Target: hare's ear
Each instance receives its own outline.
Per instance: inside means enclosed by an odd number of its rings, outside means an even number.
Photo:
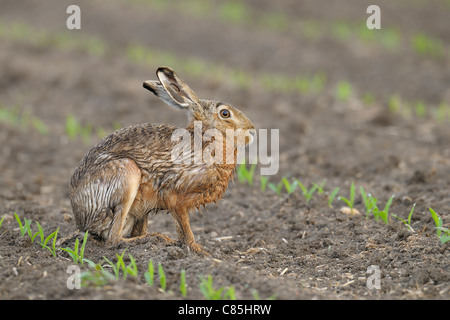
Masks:
[[[161,84],[165,90],[168,97],[170,97],[170,102],[164,99],[163,100],[167,103],[177,108],[183,109],[187,109],[192,105],[198,103],[198,98],[194,91],[177,76],[175,72],[171,69],[167,67],[159,67],[156,73],[159,80]]]

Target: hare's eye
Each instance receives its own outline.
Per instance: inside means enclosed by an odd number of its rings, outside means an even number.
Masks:
[[[222,109],[220,112],[220,116],[223,118],[229,118],[231,115],[230,111],[226,109]]]

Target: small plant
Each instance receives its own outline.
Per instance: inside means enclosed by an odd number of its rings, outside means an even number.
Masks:
[[[26,233],[27,235],[28,230],[30,229],[30,225],[32,221],[25,218],[24,217],[24,222],[23,224],[19,216],[15,213],[14,214],[15,218],[19,226],[20,234],[22,238]]]
[[[352,88],[351,84],[345,81],[342,81],[338,83],[336,91],[336,98],[340,101],[347,101],[350,97],[352,93]]]
[[[375,198],[371,198],[373,208],[372,211],[374,215],[376,221],[378,221],[380,217],[384,223],[389,224],[388,215],[388,211],[391,204],[394,198],[394,195],[390,197],[387,202],[384,209],[381,212],[376,205],[376,200]]]
[[[236,300],[234,287],[232,286],[228,288],[229,289],[225,291],[225,287],[222,287],[218,289],[214,289],[213,284],[213,280],[211,275],[208,275],[208,277],[206,280],[204,277],[200,277],[201,281],[199,286],[201,291],[206,299],[211,300],[224,300],[228,299],[232,300]]]
[[[103,257],[106,262],[112,267],[116,280],[118,280],[120,273],[121,269],[122,271],[122,276],[125,281],[126,279],[128,274],[129,274],[135,277],[137,276],[137,266],[134,259],[130,253],[129,256],[131,263],[126,267],[124,262],[123,257],[126,251],[126,248],[122,253],[121,255],[117,254],[116,255],[117,259],[117,263],[115,264],[105,257]]]
[[[184,269],[182,271],[181,269],[180,280],[180,292],[185,299],[187,295],[187,294],[186,273]]]
[[[265,192],[266,188],[267,188],[268,178],[267,176],[261,176],[260,179],[260,190],[263,192]]]
[[[377,199],[373,199],[375,200],[373,203],[372,198],[373,198],[371,194],[369,194],[367,195],[363,187],[361,185],[360,190],[360,192],[364,202],[366,211],[366,217],[367,219],[372,211],[374,202],[376,204]]]
[[[82,137],[84,142],[88,143],[90,139],[92,131],[92,127],[91,125],[87,125],[83,127],[73,115],[68,115],[66,118],[66,133],[70,140],[74,140],[78,138],[80,136]]]
[[[341,188],[337,187],[329,194],[328,199],[328,205],[331,209],[332,207],[332,203],[334,199],[337,195],[340,189]]]
[[[102,286],[115,279],[114,275],[104,269],[100,264],[96,264],[89,260],[85,260],[88,264],[93,270],[89,270],[85,271],[80,274],[81,286],[84,287],[91,285],[96,286]]]
[[[158,263],[158,273],[160,281],[160,286],[163,291],[166,291],[166,278],[165,273],[161,264],[162,263]]]
[[[251,289],[251,293],[255,301],[256,300],[261,300],[260,296],[257,290],[255,289]],[[267,300],[276,300],[276,294],[273,294],[273,295],[266,299]]]
[[[403,219],[394,214],[392,214],[392,216],[403,222],[407,227],[407,228],[413,232],[415,232],[414,231],[411,226],[411,218],[415,208],[416,205],[415,202],[410,212],[406,221]]]
[[[144,276],[149,286],[153,286],[154,282],[154,269],[153,262],[151,259],[148,264],[148,271],[144,273]]]
[[[253,184],[255,171],[256,169],[256,164],[251,164],[249,170],[244,162],[238,166],[237,170],[237,174],[239,182],[243,183],[247,182],[248,184],[252,186]]]
[[[85,247],[87,240],[88,235],[88,231],[86,231],[83,240],[80,250],[79,249],[79,242],[78,237],[75,241],[74,249],[68,248],[62,248],[60,249],[66,252],[71,256],[75,263],[81,263],[83,266],[85,261],[84,257],[84,253]]]
[[[59,228],[57,228],[57,230],[50,234],[44,241],[41,245],[46,248],[51,252],[54,257],[56,257],[56,241]],[[53,239],[51,247],[47,246],[47,243],[52,239]]]
[[[427,55],[433,57],[439,57],[443,55],[444,49],[443,45],[441,40],[436,38],[431,37],[423,33],[419,33],[413,35],[411,39],[411,45],[413,49],[417,52],[422,55]]]
[[[437,235],[441,242],[441,244],[443,244],[449,241],[450,241],[450,229],[443,227],[443,221],[441,217],[431,208],[429,208],[429,210],[435,223]],[[444,232],[444,234],[441,233]]]
[[[283,188],[283,181],[281,181],[277,184],[279,185],[275,185],[274,183],[270,183],[269,181],[268,186],[268,187],[278,195],[281,195],[281,192]]]
[[[323,188],[322,188],[325,182],[322,183],[322,185],[320,185],[313,183],[313,186],[309,189],[297,179],[295,179],[295,181],[298,185],[302,191],[302,193],[304,196],[306,203],[307,203],[311,200],[314,193],[318,190],[319,190],[319,192],[323,193]]]
[[[281,181],[283,184],[288,194],[291,194],[296,188],[298,184],[297,180],[291,183],[290,183],[286,177],[283,177]]]
[[[350,208],[352,212],[354,207],[355,191],[355,187],[354,182],[351,183],[349,199],[342,197],[338,197],[338,199],[346,203],[349,208]]]
[[[4,217],[2,217],[0,221],[0,230],[4,219]]]

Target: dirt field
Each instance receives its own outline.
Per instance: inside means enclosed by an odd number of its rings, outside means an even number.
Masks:
[[[360,27],[367,20],[366,8],[373,2],[360,0],[342,1],[248,1],[245,5],[225,0],[207,6],[205,1],[179,1],[169,6],[160,1],[76,1],[81,9],[81,30],[66,30],[68,1],[27,1],[3,0],[0,4],[0,220],[0,299],[183,299],[179,289],[181,269],[186,271],[187,299],[206,299],[199,287],[201,277],[212,276],[215,288],[234,286],[236,299],[270,298],[285,299],[450,299],[450,242],[441,243],[429,208],[435,209],[447,229],[450,224],[450,46],[449,1],[379,1],[382,29],[373,37]],[[101,137],[117,128],[145,122],[186,125],[185,115],[167,106],[142,87],[142,81],[155,78],[155,69],[161,65],[170,65],[202,97],[226,101],[239,107],[259,129],[279,129],[279,172],[267,180],[276,185],[285,176],[291,183],[295,177],[308,187],[326,180],[322,193],[315,193],[308,203],[299,188],[289,194],[284,188],[279,195],[268,187],[262,192],[258,164],[253,186],[234,179],[221,202],[191,216],[191,225],[196,239],[212,257],[205,257],[189,252],[185,248],[154,242],[130,246],[104,247],[88,238],[84,257],[109,269],[104,257],[114,262],[126,248],[125,263],[130,264],[129,253],[136,261],[139,276],[109,281],[105,284],[84,283],[81,289],[69,289],[67,268],[75,263],[69,255],[57,247],[55,254],[21,234],[14,215],[32,220],[32,231],[37,232],[36,220],[42,226],[45,236],[58,229],[58,240],[76,231],[68,191],[69,179],[81,158]],[[381,210],[393,194],[388,224],[367,216],[359,187],[376,196]],[[328,195],[339,186],[339,196],[348,197],[352,181],[356,187],[355,206],[361,215],[350,215],[340,210],[346,204],[337,197],[328,206]],[[177,237],[170,215],[161,213],[151,218],[149,231]],[[149,286],[144,276],[149,260],[163,265],[168,290],[161,290],[156,270],[154,286]],[[370,266],[379,269],[380,289],[372,287]],[[410,229],[392,214],[406,220],[415,203]],[[74,238],[59,246],[74,248]],[[70,121],[79,123],[79,130],[70,130]],[[85,264],[80,270],[96,273]]]

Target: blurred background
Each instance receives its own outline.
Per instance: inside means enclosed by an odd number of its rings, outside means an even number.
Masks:
[[[398,131],[401,126],[412,126],[421,121],[425,127],[416,133],[428,142],[432,128],[449,122],[450,113],[449,0],[343,1],[283,0],[279,1],[195,0],[173,1],[151,0],[47,1],[43,2],[4,0],[0,3],[1,72],[0,83],[0,122],[3,128],[17,128],[12,131],[2,129],[4,149],[3,166],[6,176],[14,181],[10,153],[17,159],[35,161],[33,149],[20,153],[31,134],[36,141],[30,147],[42,151],[41,141],[54,151],[41,160],[63,170],[67,177],[79,158],[100,138],[120,127],[142,122],[161,122],[184,126],[186,116],[169,108],[142,88],[142,81],[155,78],[156,67],[163,65],[171,66],[201,97],[226,101],[239,107],[252,119],[257,128],[280,129],[281,162],[285,164],[283,169],[308,174],[309,170],[289,166],[303,154],[312,159],[311,148],[328,150],[335,157],[334,147],[346,154],[345,148],[358,149],[352,139],[355,133],[349,130],[355,125],[362,129],[374,124],[383,130],[389,128],[396,136],[410,134]],[[366,25],[367,7],[375,3],[381,8],[381,30],[369,30]],[[65,11],[73,3],[81,8],[81,30],[68,30],[66,23],[70,15]],[[315,155],[315,162],[324,161],[324,166],[334,166],[338,160],[332,161],[325,155]]]

